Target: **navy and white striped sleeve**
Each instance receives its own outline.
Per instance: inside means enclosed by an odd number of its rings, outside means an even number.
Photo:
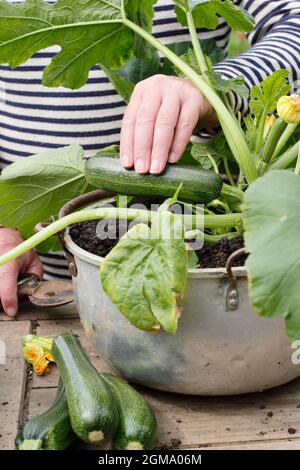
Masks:
[[[268,0],[246,0],[235,2],[252,14],[255,19],[255,29],[249,36],[251,46],[250,50],[245,53],[240,55],[233,59],[226,60],[215,66],[215,70],[220,73],[226,78],[233,78],[239,75],[244,76],[246,84],[250,89],[255,85],[266,79],[270,74],[279,69],[287,69],[290,73],[290,83],[292,84],[294,93],[300,89],[300,1]],[[236,111],[246,112],[248,108],[248,101],[231,94],[230,98]]]

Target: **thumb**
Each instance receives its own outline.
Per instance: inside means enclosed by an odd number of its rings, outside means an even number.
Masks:
[[[42,263],[40,259],[36,253],[34,253],[33,258],[30,263],[26,266],[26,268],[25,272],[35,274],[41,279],[43,278],[43,267]]]

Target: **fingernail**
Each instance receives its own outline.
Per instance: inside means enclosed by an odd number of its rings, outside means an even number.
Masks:
[[[141,159],[137,159],[136,163],[135,164],[135,170],[139,173],[143,173],[145,170],[145,165],[143,160]]]
[[[122,155],[121,158],[121,163],[123,167],[129,167],[130,165],[130,159],[128,155],[126,154],[124,155]]]
[[[171,153],[170,153],[168,161],[171,163],[175,163],[177,159],[177,155],[173,152]]]
[[[9,307],[8,309],[7,307],[6,313],[8,316],[13,317],[15,316],[17,312],[15,308],[13,307]]]
[[[160,170],[160,164],[158,160],[153,160],[151,164],[150,171],[152,173],[158,173]]]

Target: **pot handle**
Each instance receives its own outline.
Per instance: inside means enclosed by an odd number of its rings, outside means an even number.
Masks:
[[[241,248],[230,255],[227,261],[226,265],[226,269],[229,280],[229,284],[226,291],[226,299],[225,297],[226,308],[229,310],[236,310],[239,306],[239,294],[237,284],[237,279],[233,271],[233,265],[235,260],[240,257],[246,255],[246,251],[245,248]]]

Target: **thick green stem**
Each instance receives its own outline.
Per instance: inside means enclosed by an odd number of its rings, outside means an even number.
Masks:
[[[201,47],[197,33],[193,17],[191,10],[189,10],[186,14],[191,40],[199,67],[204,79],[208,84],[209,82],[208,76],[205,73],[209,70],[207,64],[206,59]]]
[[[290,138],[299,125],[299,123],[295,123],[297,124],[289,124],[279,140],[272,158],[271,161],[272,162],[279,156],[283,148],[288,142]]]
[[[233,210],[241,213],[244,202],[244,192],[239,189],[233,186],[231,186],[227,184],[223,184],[222,190],[221,193],[221,198],[225,200],[228,205],[231,209],[232,210]]]
[[[229,146],[237,162],[242,169],[249,184],[256,180],[259,176],[251,153],[242,130],[238,125],[236,120],[232,116],[222,101],[215,92],[206,82],[206,81],[167,47],[149,33],[128,19],[124,19],[124,24],[142,37],[174,64],[184,75],[192,81],[210,103],[216,112]]]
[[[271,170],[285,169],[287,168],[297,159],[298,155],[299,142],[296,143],[296,144],[281,156],[273,163],[268,167],[268,171]]]
[[[31,250],[52,236],[64,230],[69,226],[79,222],[106,218],[113,219],[117,219],[136,220],[149,223],[152,217],[157,217],[157,212],[153,212],[145,210],[120,208],[99,208],[75,212],[56,221],[19,245],[10,251],[0,256],[0,266],[2,266]],[[218,228],[233,227],[240,224],[242,220],[242,214],[226,214],[222,215],[212,215],[204,216],[204,224],[205,228]],[[174,216],[182,218],[184,225],[191,228],[199,228],[199,217],[196,215],[176,215]]]
[[[295,170],[295,174],[299,175],[300,173],[300,142],[298,145],[298,154]]]
[[[287,125],[282,119],[278,118],[277,122],[272,126],[266,141],[262,155],[261,160],[264,163],[268,164],[270,161],[274,153],[279,140]]]
[[[265,128],[266,119],[267,115],[267,111],[264,111],[264,112],[260,120],[259,128],[258,130],[258,134],[256,142],[256,146],[255,151],[257,155],[260,153],[260,150],[263,144],[263,140]]]

